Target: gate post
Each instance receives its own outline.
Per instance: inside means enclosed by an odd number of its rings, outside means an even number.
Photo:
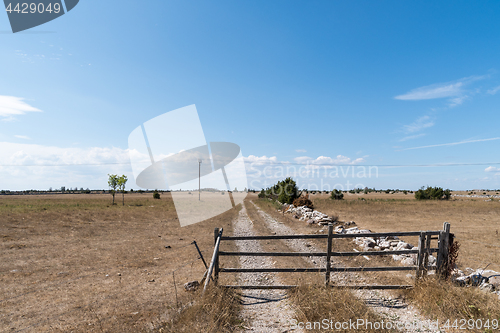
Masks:
[[[416,270],[416,281],[419,279],[422,274],[423,261],[424,257],[425,238],[426,234],[422,231],[420,232],[419,241],[418,252]]]
[[[450,227],[450,223],[444,221],[443,229],[440,233],[439,238],[439,248],[437,264],[437,271],[441,277],[446,278],[448,273],[448,263],[449,245]]]
[[[327,248],[326,267],[325,284],[328,288],[330,282],[331,264],[330,265],[331,257],[332,244],[333,224],[329,222],[328,227],[328,233]]]

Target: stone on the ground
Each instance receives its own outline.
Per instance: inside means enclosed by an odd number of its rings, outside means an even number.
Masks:
[[[191,281],[184,284],[184,289],[187,291],[196,291],[199,287],[200,285],[198,281],[194,280],[195,281]]]

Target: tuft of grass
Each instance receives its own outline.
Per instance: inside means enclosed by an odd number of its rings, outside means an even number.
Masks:
[[[211,332],[215,333],[222,332],[234,332],[237,328],[241,326],[242,322],[238,315],[241,305],[240,301],[234,291],[226,288],[212,287],[202,296],[201,290],[198,291],[195,300],[175,313],[170,314],[171,321],[160,325],[158,332],[173,333]]]
[[[401,291],[402,295],[417,306],[425,316],[434,319],[438,319],[444,321],[448,319],[493,319],[500,319],[500,305],[498,301],[498,295],[485,292],[477,288],[470,287],[468,288],[456,286],[451,282],[432,277],[430,277],[417,283],[413,289]]]
[[[323,286],[304,285],[290,291],[290,298],[294,304],[296,315],[295,319],[299,322],[305,323],[310,322],[312,326],[306,331],[317,332],[330,332],[335,329],[327,329],[319,324],[314,329],[314,323],[321,323],[325,319],[343,322],[357,322],[358,319],[362,319],[366,322],[379,322],[383,319],[376,314],[362,301],[355,296],[351,290],[335,288],[327,288]],[[387,331],[363,326],[362,329],[353,329],[341,330],[345,332],[374,332]]]

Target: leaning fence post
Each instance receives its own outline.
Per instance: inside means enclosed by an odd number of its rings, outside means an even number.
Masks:
[[[217,251],[217,255],[215,259],[214,270],[214,284],[216,285],[218,284],[219,268],[219,260],[218,249]],[[214,231],[214,245],[218,244],[217,243],[218,238],[222,235],[222,229],[216,228]],[[217,234],[215,234],[215,231],[217,231]]]
[[[207,275],[207,279],[205,281],[204,290],[203,288],[203,293],[205,292],[209,284],[210,278],[211,275],[213,270],[214,270],[215,262],[218,261],[218,253],[223,229],[215,228],[214,232],[214,236],[217,234],[215,241],[214,251],[213,254],[212,258],[208,271]],[[216,281],[216,279],[214,279],[214,284]]]
[[[423,261],[425,242],[425,234],[422,230],[420,233],[419,240],[418,252],[416,270],[416,279],[417,281],[420,277],[422,272]]]
[[[328,233],[327,248],[326,267],[325,284],[328,288],[330,282],[331,264],[331,256],[332,244],[333,224],[329,222],[328,227]]]

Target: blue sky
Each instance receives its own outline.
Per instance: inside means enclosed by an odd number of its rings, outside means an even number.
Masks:
[[[10,189],[74,187],[106,188],[106,173],[126,173],[132,180],[129,187],[136,188],[128,161],[128,136],[139,125],[168,111],[195,104],[207,141],[225,141],[238,143],[248,163],[259,161],[261,168],[281,162],[337,165],[344,167],[379,166],[377,176],[352,180],[367,187],[416,189],[424,185],[440,186],[455,189],[500,188],[500,139],[499,126],[500,86],[500,3],[495,1],[474,2],[456,1],[438,2],[364,1],[151,1],[139,4],[135,1],[82,1],[71,12],[53,21],[24,32],[12,34],[6,13],[0,16],[0,189]],[[124,163],[113,165],[42,167],[48,164],[97,164]],[[346,177],[326,181],[345,185]],[[423,165],[416,167],[388,167],[386,166]]]

